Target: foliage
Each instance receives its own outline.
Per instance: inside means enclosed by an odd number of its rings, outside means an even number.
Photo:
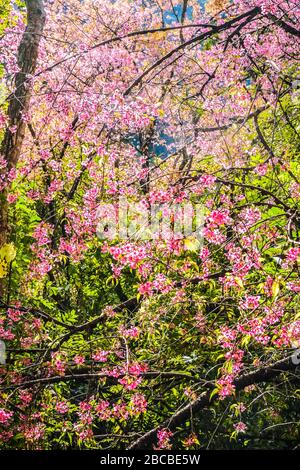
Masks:
[[[5,449],[123,449],[132,446],[150,430],[155,430],[155,439],[142,444],[147,447],[184,449],[295,448],[299,441],[299,375],[292,363],[269,381],[263,375],[273,363],[289,357],[300,344],[299,292],[300,221],[299,112],[299,8],[296,1],[273,2],[269,0],[209,1],[205,11],[196,0],[187,2],[193,17],[176,8],[177,21],[166,25],[164,12],[172,11],[172,2],[117,1],[113,3],[72,0],[65,2],[54,0],[45,3],[47,21],[41,38],[37,68],[29,79],[31,98],[29,110],[22,115],[27,129],[16,167],[10,167],[4,149],[0,156],[0,204],[9,203],[9,242],[0,248],[0,339],[6,343],[7,360],[0,370],[0,448]],[[181,235],[148,240],[116,236],[111,239],[100,239],[96,230],[105,213],[105,204],[117,205],[122,197],[138,208],[129,221],[135,223],[142,208],[161,203],[160,217],[166,214],[174,225],[181,217],[173,212],[174,204],[190,203],[203,209],[202,237]],[[13,8],[1,2],[0,45],[1,76],[7,99],[0,106],[0,139],[10,125],[7,107],[15,90],[14,77],[19,69],[16,36],[21,40],[25,26],[24,4]],[[210,397],[208,405],[172,426],[172,419],[185,405],[192,404],[207,390]],[[258,371],[253,382],[239,390],[236,380]],[[161,125],[169,139],[162,138]]]

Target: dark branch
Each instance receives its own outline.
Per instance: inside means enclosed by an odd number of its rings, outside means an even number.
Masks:
[[[151,430],[130,445],[128,449],[132,450],[145,449],[149,449],[155,443],[158,429],[166,427],[171,430],[175,430],[177,426],[182,426],[189,418],[190,420],[191,413],[194,415],[210,405],[217,400],[217,395],[211,396],[211,389],[201,394],[198,399],[187,405],[160,425]],[[243,375],[234,381],[236,391],[239,391],[250,385],[271,381],[284,372],[292,371],[296,370],[297,365],[292,362],[291,357],[288,357],[269,366],[266,366],[248,374]]]

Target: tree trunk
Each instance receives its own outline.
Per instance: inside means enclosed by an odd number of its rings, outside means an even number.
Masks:
[[[1,146],[1,153],[5,158],[7,162],[7,166],[4,172],[4,177],[12,169],[16,168],[21,151],[22,145],[24,138],[26,125],[23,118],[23,113],[28,110],[31,92],[31,87],[30,76],[35,72],[38,54],[38,49],[45,21],[45,13],[43,4],[43,0],[25,0],[27,11],[27,26],[22,37],[19,47],[17,61],[20,69],[15,78],[15,89],[11,96],[8,111],[8,125]],[[7,242],[9,235],[7,193],[8,187],[0,193],[0,246]],[[16,130],[13,133],[11,129]]]
[[[6,181],[8,172],[16,167],[20,156],[25,133],[26,124],[22,115],[28,111],[32,87],[30,78],[35,72],[37,61],[39,44],[43,31],[45,20],[45,13],[43,0],[25,0],[27,11],[27,26],[22,37],[18,50],[17,63],[18,61],[19,71],[15,77],[15,90],[11,95],[8,110],[8,123],[1,146],[1,153],[8,164],[1,174]],[[0,193],[0,247],[4,245],[9,239],[10,231],[8,216],[8,212],[7,193],[9,189],[9,183],[7,182],[6,187]],[[0,296],[3,296],[3,281],[0,279]]]

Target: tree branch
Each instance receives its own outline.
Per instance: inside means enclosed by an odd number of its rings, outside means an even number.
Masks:
[[[125,373],[120,374],[118,378],[111,376],[109,373],[100,372],[96,373],[88,373],[84,370],[83,372],[77,371],[74,373],[70,373],[65,375],[48,377],[43,377],[26,381],[26,382],[21,383],[2,388],[2,390],[9,390],[19,388],[23,389],[32,387],[36,385],[47,385],[55,383],[70,381],[74,380],[77,381],[81,381],[105,378],[109,379],[113,384],[118,383],[118,379],[124,377]],[[199,382],[199,379],[191,375],[174,371],[167,372],[155,371],[145,372],[140,374],[140,376],[146,379],[150,379],[159,377],[168,379],[179,378]]]
[[[171,430],[175,430],[177,426],[181,426],[186,421],[190,419],[191,413],[194,415],[210,405],[217,400],[217,396],[215,395],[211,398],[211,389],[201,394],[198,399],[187,405],[168,419],[158,426],[146,433],[128,447],[129,450],[148,449],[155,443],[158,430],[165,427]],[[297,365],[292,362],[291,357],[288,357],[269,366],[266,366],[255,371],[241,376],[234,381],[236,391],[240,391],[250,385],[271,381],[279,376],[281,373],[296,370]]]
[[[175,54],[180,51],[195,43],[199,42],[215,35],[230,28],[241,20],[248,17],[250,22],[259,14],[261,10],[259,7],[256,7],[244,13],[235,18],[228,21],[220,25],[216,26],[211,25],[210,30],[196,36],[181,44],[162,57],[154,63],[141,74],[127,89],[124,93],[124,97],[125,96],[129,95],[133,88],[134,88],[152,71]]]
[[[298,37],[300,37],[300,30],[298,30],[291,25],[285,22],[281,19],[270,13],[267,15],[270,20],[271,20],[283,29],[288,33]]]

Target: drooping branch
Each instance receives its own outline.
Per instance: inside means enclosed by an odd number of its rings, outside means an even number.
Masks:
[[[171,430],[175,430],[177,427],[182,425],[190,418],[191,414],[195,415],[205,408],[211,405],[218,399],[217,395],[211,396],[211,390],[210,390],[203,393],[195,400],[187,405],[168,419],[158,426],[146,433],[128,447],[129,450],[150,449],[155,442],[158,430],[165,427]],[[236,391],[241,391],[247,386],[265,382],[270,382],[284,372],[294,371],[297,367],[296,361],[292,361],[291,357],[288,357],[269,366],[266,366],[250,373],[243,375],[235,380],[234,383]]]
[[[163,63],[177,53],[196,43],[198,43],[219,33],[230,29],[237,24],[236,29],[231,33],[226,42],[225,50],[232,39],[235,35],[239,34],[242,29],[258,17],[261,12],[261,7],[256,7],[228,21],[216,26],[210,25],[209,31],[206,31],[199,35],[193,37],[187,41],[182,43],[178,46],[159,59],[144,71],[127,89],[124,93],[124,97],[130,94],[133,88],[142,83],[143,79]],[[300,31],[295,28],[281,19],[269,13],[268,17],[271,22],[281,28],[286,32],[296,37],[300,37]]]
[[[251,113],[250,112],[248,116],[241,116],[233,117],[229,118],[229,123],[223,125],[206,127],[201,127],[195,128],[195,134],[197,137],[199,133],[209,133],[218,132],[226,130],[235,125],[247,123],[248,121],[256,116],[260,115],[263,111],[267,110],[269,106],[266,105],[257,109],[257,110]]]
[[[45,321],[48,322],[52,322],[52,323],[63,327],[69,330],[73,331],[74,327],[63,322],[53,317],[47,313],[38,309],[33,308],[29,308],[18,306],[18,307],[11,305],[5,303],[0,300],[0,309],[3,309],[2,308],[6,310],[10,309],[13,310],[17,310],[23,313],[31,314],[39,317]]]
[[[84,371],[77,371],[64,375],[36,378],[25,382],[4,387],[3,390],[9,390],[21,388],[24,389],[40,385],[50,385],[56,383],[67,382],[72,381],[81,382],[93,380],[107,379],[110,384],[118,384],[118,379],[124,377],[125,373],[120,374],[118,378],[111,376],[109,373],[101,372],[88,372]],[[142,372],[140,376],[148,380],[156,378],[167,379],[173,379],[177,378],[189,381],[199,382],[199,379],[194,376],[187,373],[182,373],[174,371],[169,371],[165,372],[159,371]]]
[[[245,23],[251,22],[261,11],[260,7],[256,7],[228,21],[216,26],[211,26],[209,30],[202,33],[193,37],[187,41],[182,43],[178,46],[170,51],[154,63],[141,74],[127,89],[124,93],[124,97],[130,94],[133,88],[140,84],[146,76],[177,53],[196,43],[198,43],[204,40],[214,36],[219,33],[230,29],[237,23],[246,18],[249,18],[249,21]]]
[[[280,18],[278,18],[274,15],[270,13],[267,17],[280,27],[286,32],[297,37],[300,37],[300,30],[297,29],[288,23],[287,23]]]
[[[179,25],[175,26],[155,28],[151,29],[147,29],[129,32],[129,33],[104,40],[95,44],[90,48],[86,50],[75,53],[63,58],[46,68],[38,72],[35,76],[38,76],[44,73],[53,71],[56,67],[65,63],[82,55],[86,54],[92,50],[123,41],[124,39],[128,39],[143,36],[159,33],[169,32],[178,30],[180,31],[184,29],[193,28],[199,29],[200,28],[214,28],[209,24],[197,23],[195,24]]]

